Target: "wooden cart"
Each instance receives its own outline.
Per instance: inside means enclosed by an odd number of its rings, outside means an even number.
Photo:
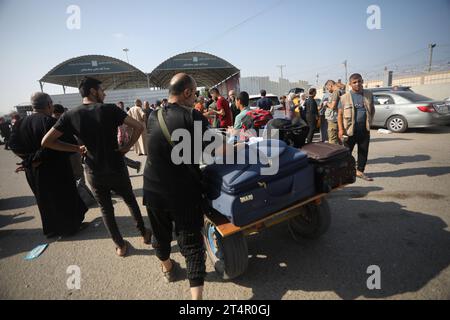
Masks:
[[[331,217],[329,207],[325,197],[329,194],[323,193],[303,201],[297,203],[289,207],[274,213],[260,220],[248,225],[242,227],[238,227],[233,224],[224,216],[214,212],[205,217],[204,228],[204,240],[208,256],[212,262],[217,273],[224,279],[232,279],[241,275],[246,271],[248,264],[248,252],[246,236],[257,232],[288,220],[288,229],[291,235],[297,240],[301,238],[315,239],[320,237],[329,229]],[[343,188],[342,186],[332,191]]]

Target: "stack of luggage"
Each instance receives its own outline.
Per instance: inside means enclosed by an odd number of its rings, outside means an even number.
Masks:
[[[288,145],[282,141],[274,140],[266,140],[261,143],[246,146],[238,155],[238,159],[245,159],[245,164],[214,164],[205,168],[204,172],[207,194],[211,207],[226,217],[237,226],[244,226],[263,218],[277,211],[287,207],[299,201],[304,200],[315,195],[316,191],[314,172],[314,166],[310,164],[306,154]]]
[[[301,150],[309,157],[310,163],[314,165],[315,171],[316,188],[318,193],[329,193],[335,188],[343,185],[355,183],[356,179],[356,171],[355,160],[348,148],[338,145],[323,143],[315,143],[304,146]]]

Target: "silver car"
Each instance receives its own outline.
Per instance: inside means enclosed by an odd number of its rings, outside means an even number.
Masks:
[[[373,91],[374,100],[376,113],[373,122],[373,127],[383,127],[397,133],[405,132],[409,128],[422,128],[450,124],[450,101],[435,101],[432,99],[413,92],[403,91],[393,91],[389,92],[385,91]]]

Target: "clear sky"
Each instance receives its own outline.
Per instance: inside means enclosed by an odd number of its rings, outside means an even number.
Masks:
[[[342,62],[347,59],[350,71],[359,71],[368,74],[381,71],[386,63],[391,67],[400,64],[426,65],[428,53],[427,49],[428,43],[438,43],[435,53],[436,61],[450,61],[450,0],[343,0],[339,1],[325,0],[320,1],[290,0],[228,0],[224,1],[190,0],[105,1],[101,0],[0,0],[0,89],[0,113],[10,111],[14,105],[28,100],[32,92],[40,90],[37,81],[52,68],[67,59],[77,56],[89,54],[109,55],[126,61],[122,48],[129,48],[129,59],[131,64],[146,72],[150,72],[159,64],[173,55],[192,50],[212,53],[230,62],[240,69],[242,76],[269,76],[276,80],[281,73],[276,65],[287,65],[283,73],[291,80],[307,80],[314,84],[317,72],[322,83],[328,77],[342,78],[344,74]],[[366,22],[370,15],[366,12],[369,5],[378,5],[381,10],[381,30],[368,30]],[[66,11],[69,5],[78,5],[81,11],[81,25],[79,30],[69,30],[65,24],[70,15]],[[45,85],[44,90],[50,93],[63,93],[60,87]]]

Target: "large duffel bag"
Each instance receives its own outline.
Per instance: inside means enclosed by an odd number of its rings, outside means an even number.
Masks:
[[[269,122],[266,127],[266,136],[271,139],[276,138],[274,134],[278,133],[278,138],[294,148],[300,148],[304,146],[308,134],[309,128],[306,122],[298,117],[293,120],[281,119],[274,119]]]
[[[328,193],[333,189],[340,186],[354,183],[356,180],[356,169],[355,160],[348,148],[338,145],[323,143],[313,143],[305,146],[300,150],[306,153],[310,161],[315,166],[316,187],[318,193]]]
[[[242,119],[242,125],[244,130],[248,130],[252,129],[256,130],[261,129],[265,127],[269,121],[273,119],[273,117],[270,111],[265,110],[261,109],[254,109],[256,110],[251,110],[247,112],[246,116]]]
[[[234,224],[241,227],[263,218],[296,202],[315,195],[314,174],[314,167],[309,164],[306,154],[286,145],[283,141],[275,140],[267,140],[250,146],[246,146],[245,150],[240,151],[237,158],[241,159],[245,158],[245,164],[222,165],[214,164],[204,168],[204,181],[206,182],[207,196],[213,209],[225,216]],[[277,173],[270,175],[263,175],[261,169],[276,171],[278,167]],[[250,161],[256,152],[259,156],[258,161]]]

